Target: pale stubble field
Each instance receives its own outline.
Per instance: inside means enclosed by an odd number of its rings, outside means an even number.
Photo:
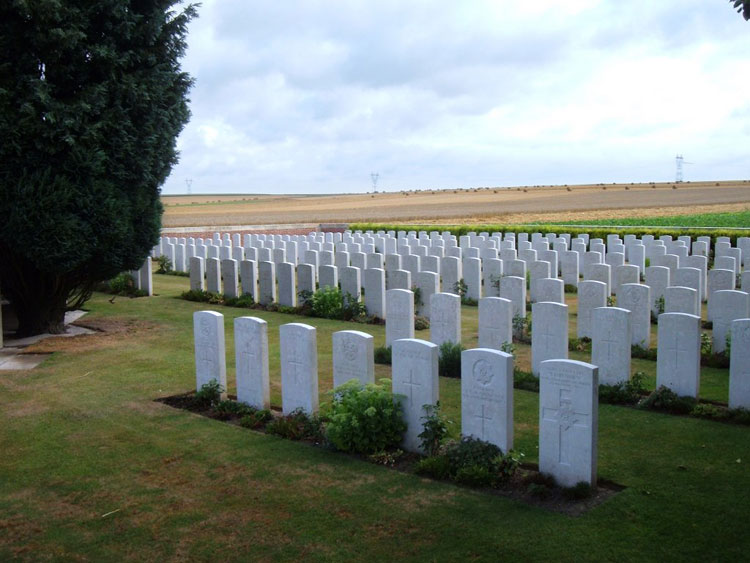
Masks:
[[[466,223],[506,223],[600,219],[612,217],[654,216],[741,211],[750,206],[750,181],[719,182],[595,185],[516,188],[487,188],[366,194],[318,195],[224,195],[162,196],[165,209],[163,223],[165,227],[373,222]]]

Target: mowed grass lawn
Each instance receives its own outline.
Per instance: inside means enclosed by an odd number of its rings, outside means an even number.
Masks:
[[[604,219],[578,220],[537,223],[550,225],[559,223],[568,225],[635,226],[662,227],[694,227],[698,228],[707,226],[729,228],[750,228],[750,208],[743,211],[712,213],[687,213],[678,215],[651,217],[619,217]]]
[[[41,346],[58,350],[35,371],[0,373],[0,560],[182,561],[373,560],[512,560],[601,561],[605,560],[744,561],[750,551],[750,428],[602,404],[599,415],[599,476],[626,486],[622,492],[578,518],[551,512],[501,497],[401,473],[334,452],[265,435],[170,408],[153,400],[193,389],[192,313],[205,307],[176,298],[189,282],[184,278],[155,276],[157,297],[133,299],[94,295],[86,321],[109,327],[110,333],[49,342]],[[322,394],[331,387],[331,332],[345,328],[371,332],[379,345],[384,341],[384,328],[219,307],[226,319],[228,377],[233,392],[234,359],[231,318],[247,313],[268,320],[273,403],[279,405],[278,325],[289,322],[307,322],[318,327],[319,368]],[[515,390],[516,445],[532,463],[537,459],[538,394]],[[451,417],[459,422],[459,381],[441,378],[441,399]],[[711,384],[703,388],[713,398],[726,400],[726,369],[703,374]],[[476,343],[476,309],[464,308],[464,336],[468,346]],[[640,362],[638,368],[653,372],[653,362]],[[377,365],[377,376],[388,376],[389,368]],[[528,350],[521,347],[518,361],[524,363]]]

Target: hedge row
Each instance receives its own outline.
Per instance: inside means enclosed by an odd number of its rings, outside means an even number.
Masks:
[[[350,230],[370,231],[396,231],[401,230],[412,231],[448,231],[457,237],[473,232],[517,232],[538,232],[543,234],[552,233],[560,234],[567,233],[574,237],[580,234],[588,234],[592,238],[599,238],[606,239],[607,234],[616,234],[620,235],[633,234],[639,237],[649,234],[657,238],[663,235],[689,235],[694,239],[699,236],[707,236],[711,238],[713,245],[718,237],[729,237],[735,246],[737,238],[750,235],[747,231],[731,229],[713,230],[709,231],[699,228],[659,227],[563,227],[552,225],[511,225],[495,224],[473,225],[433,225],[403,224],[353,223],[348,225]]]

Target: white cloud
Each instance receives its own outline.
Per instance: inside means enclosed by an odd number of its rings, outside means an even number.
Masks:
[[[750,26],[728,6],[696,0],[636,0],[626,3],[610,0],[452,2],[447,0],[406,2],[256,1],[205,1],[198,19],[191,24],[185,68],[197,79],[191,102],[193,117],[178,141],[182,159],[164,186],[164,193],[184,193],[186,178],[193,178],[193,192],[305,192],[364,191],[370,187],[369,172],[380,171],[379,187],[387,189],[487,185],[664,180],[672,177],[676,152],[696,163],[686,170],[686,177],[711,179],[749,177],[750,157],[746,154],[750,133],[750,63],[743,58]]]

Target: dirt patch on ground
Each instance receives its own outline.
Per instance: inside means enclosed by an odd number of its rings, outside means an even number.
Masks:
[[[76,352],[85,351],[104,346],[112,346],[122,343],[123,338],[136,335],[140,338],[147,338],[149,333],[158,328],[158,324],[134,318],[112,317],[105,317],[92,319],[84,318],[72,324],[97,331],[93,334],[88,334],[71,337],[49,337],[24,349],[24,353],[49,353],[61,351],[71,351]]]
[[[750,182],[722,182],[598,185],[576,186],[552,186],[521,188],[480,188],[468,190],[445,190],[393,193],[271,197],[261,196],[249,202],[242,194],[218,203],[200,203],[181,205],[167,203],[163,223],[165,227],[190,226],[373,222],[502,222],[535,221],[551,214],[553,220],[569,217],[593,218],[592,211],[628,216],[636,209],[687,210],[692,213],[720,205],[750,205]]]

